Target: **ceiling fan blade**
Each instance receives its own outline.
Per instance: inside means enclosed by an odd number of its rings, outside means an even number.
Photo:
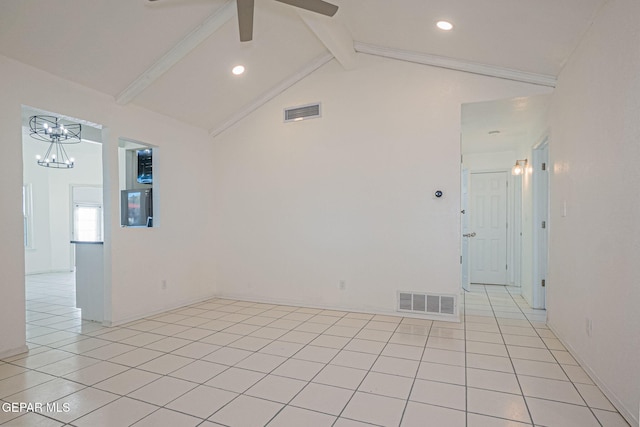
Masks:
[[[324,15],[329,16],[334,16],[338,9],[338,6],[332,4],[321,0],[275,0],[280,2]]]
[[[239,24],[240,42],[252,41],[253,26],[254,4],[254,0],[237,0],[238,24]]]

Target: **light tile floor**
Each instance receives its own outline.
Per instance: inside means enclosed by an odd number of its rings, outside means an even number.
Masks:
[[[476,286],[460,300],[463,323],[459,323],[214,299],[113,328],[83,321],[74,305],[73,274],[30,275],[27,279],[27,333],[30,352],[0,361],[0,402],[54,403],[59,410],[26,413],[0,411],[0,424],[16,426],[220,426],[356,427],[361,426],[540,426],[579,427],[628,425],[546,326],[544,311],[532,310],[521,297],[507,287]]]

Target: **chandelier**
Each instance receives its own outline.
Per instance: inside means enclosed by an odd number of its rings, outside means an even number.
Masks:
[[[69,169],[74,167],[74,159],[69,157],[66,152],[64,145],[69,144],[75,144],[81,142],[81,132],[82,128],[81,124],[63,124],[60,119],[54,116],[35,115],[31,117],[29,122],[30,130],[30,136],[36,139],[50,143],[49,147],[44,156],[36,156],[38,165],[51,168],[64,168]]]

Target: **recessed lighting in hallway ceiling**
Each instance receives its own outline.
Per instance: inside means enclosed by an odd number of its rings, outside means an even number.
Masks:
[[[449,31],[453,29],[453,24],[449,22],[444,20],[441,20],[436,23],[436,26],[440,29],[444,31]]]
[[[232,72],[235,75],[240,75],[244,73],[245,71],[245,67],[241,65],[237,65],[233,67]]]

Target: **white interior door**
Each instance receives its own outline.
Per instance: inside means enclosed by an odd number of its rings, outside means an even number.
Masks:
[[[470,279],[469,246],[470,238],[469,223],[468,204],[469,170],[464,168],[461,173],[461,232],[462,236],[461,241],[461,286],[466,291],[470,291]]]
[[[470,231],[476,235],[470,239],[470,275],[471,283],[507,285],[507,172],[484,172],[482,173],[471,173],[470,180],[469,197],[470,201],[469,212]]]

